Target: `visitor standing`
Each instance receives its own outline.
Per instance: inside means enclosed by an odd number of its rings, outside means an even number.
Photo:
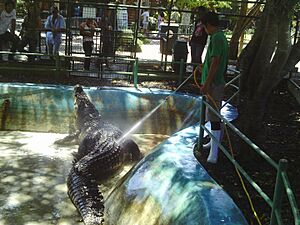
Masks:
[[[0,16],[0,50],[1,52],[6,44],[12,43],[11,50],[11,52],[15,52],[17,48],[19,40],[18,36],[15,34],[16,22],[16,10],[14,9],[15,5],[14,1],[10,0],[5,1],[5,8],[2,12]],[[13,55],[9,55],[8,58],[9,60],[13,60]],[[2,55],[0,55],[0,60],[2,60]]]
[[[143,33],[147,35],[148,34],[149,20],[150,15],[148,10],[146,9],[141,15],[142,19],[143,29]]]
[[[86,57],[89,57],[84,59],[84,68],[85,70],[89,70],[90,68],[90,64],[91,58],[90,58],[92,54],[94,43],[93,39],[96,26],[95,27],[96,22],[91,18],[87,18],[86,21],[81,23],[80,26],[80,33],[83,37],[83,49]]]
[[[197,8],[196,16],[197,16],[195,23],[194,29],[189,45],[190,43],[191,51],[191,62],[193,63],[200,64],[202,63],[202,59],[201,59],[203,51],[207,42],[207,38],[208,36],[204,28],[203,21],[202,22],[204,13],[205,15],[206,9],[206,8],[202,6],[201,6]],[[193,67],[196,68],[196,66]]]
[[[160,37],[161,33],[161,25],[164,21],[164,12],[160,12],[160,14],[158,16],[158,32],[157,37]]]
[[[66,28],[66,26],[65,19],[59,13],[58,7],[56,6],[52,6],[51,11],[52,15],[48,16],[45,23],[45,29],[47,30],[46,35],[46,43],[49,55],[57,55],[59,54],[59,50],[62,40],[62,32],[64,32]]]
[[[224,76],[226,72],[228,63],[228,43],[224,33],[219,27],[219,19],[217,14],[213,12],[207,12],[202,19],[203,24],[206,31],[211,37],[210,41],[203,66],[198,66],[202,70],[201,83],[201,90],[202,94],[208,96],[208,103],[218,112],[220,112],[221,105],[224,93],[225,80]],[[216,163],[218,158],[218,143],[221,138],[221,123],[220,118],[215,115],[211,110],[207,108],[206,113],[206,120],[211,122],[211,132],[215,139],[211,138],[210,143],[211,146],[209,155],[206,162],[212,163]]]
[[[27,44],[29,48],[29,52],[32,53],[36,52],[36,50],[39,38],[41,27],[42,29],[42,24],[41,19],[39,13],[39,9],[34,4],[29,6],[28,10],[28,14],[24,17],[24,21],[22,24],[22,28],[20,33],[21,39],[19,46],[19,51],[23,52],[26,45],[27,47]],[[28,61],[33,61],[35,57],[33,56],[28,56]]]
[[[105,12],[105,14],[103,18],[102,18],[100,22],[101,33],[102,51],[101,49],[102,55],[105,59],[105,63],[107,68],[109,68],[110,67],[108,57],[113,56],[114,54],[114,39],[113,28],[111,23],[109,17],[110,16],[108,12]]]

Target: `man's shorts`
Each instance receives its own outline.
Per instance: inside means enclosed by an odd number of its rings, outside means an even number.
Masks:
[[[143,29],[146,30],[148,29],[148,26],[149,22],[143,22]]]
[[[213,99],[213,101],[209,98],[207,98],[208,103],[218,112],[220,113],[220,109],[222,104],[222,102],[224,95],[224,84],[218,85],[216,85],[212,84],[211,88],[210,95]],[[206,121],[216,122],[220,122],[220,118],[216,116],[217,115],[213,112],[207,107],[206,108]]]

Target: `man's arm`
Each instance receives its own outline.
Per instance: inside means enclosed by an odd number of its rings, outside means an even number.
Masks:
[[[207,78],[201,90],[203,94],[206,94],[210,92],[210,87],[213,81],[219,66],[220,62],[220,56],[214,56],[212,59],[212,61],[209,69]]]
[[[81,23],[79,27],[80,31],[80,35],[84,36],[85,34],[84,27],[84,23]]]
[[[63,32],[67,31],[66,30],[66,25],[65,21],[63,17],[60,16],[58,17],[59,21],[59,27],[57,28],[54,27],[52,30],[52,32],[58,33]]]
[[[51,18],[50,17],[52,16],[48,16],[45,23],[45,30],[51,30],[51,21],[50,23]]]
[[[10,32],[14,34],[15,33],[16,25],[16,19],[12,19],[11,22],[11,27]]]

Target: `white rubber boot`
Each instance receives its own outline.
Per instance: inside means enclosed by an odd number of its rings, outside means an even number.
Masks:
[[[208,151],[211,147],[211,142],[212,142],[210,137],[210,141],[207,143],[203,145],[203,149],[206,151]],[[221,127],[221,131],[220,140],[222,140],[224,133],[224,126],[222,123]]]
[[[203,145],[203,150],[207,151],[208,150],[210,149],[211,145],[211,138],[210,141],[208,143],[204,144]]]
[[[221,130],[212,130],[212,132],[213,136],[218,140],[216,141],[212,139],[211,140],[211,146],[209,155],[207,159],[207,162],[215,164],[217,162],[218,156],[218,142],[220,141],[221,135]]]

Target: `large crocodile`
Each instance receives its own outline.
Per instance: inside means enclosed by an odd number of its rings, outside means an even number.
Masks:
[[[104,121],[98,111],[92,103],[80,85],[76,85],[74,89],[76,124],[78,130],[75,135],[68,136],[65,140],[69,140],[72,138],[77,137],[79,144],[78,152],[74,154],[74,158],[73,165],[68,176],[67,184],[68,186],[68,194],[71,200],[76,207],[82,217],[85,224],[102,224],[104,211],[103,197],[98,188],[98,182],[103,179],[107,178],[118,170],[126,162],[132,160],[139,160],[141,156],[140,150],[135,142],[128,138],[122,138],[122,131],[110,123]]]

